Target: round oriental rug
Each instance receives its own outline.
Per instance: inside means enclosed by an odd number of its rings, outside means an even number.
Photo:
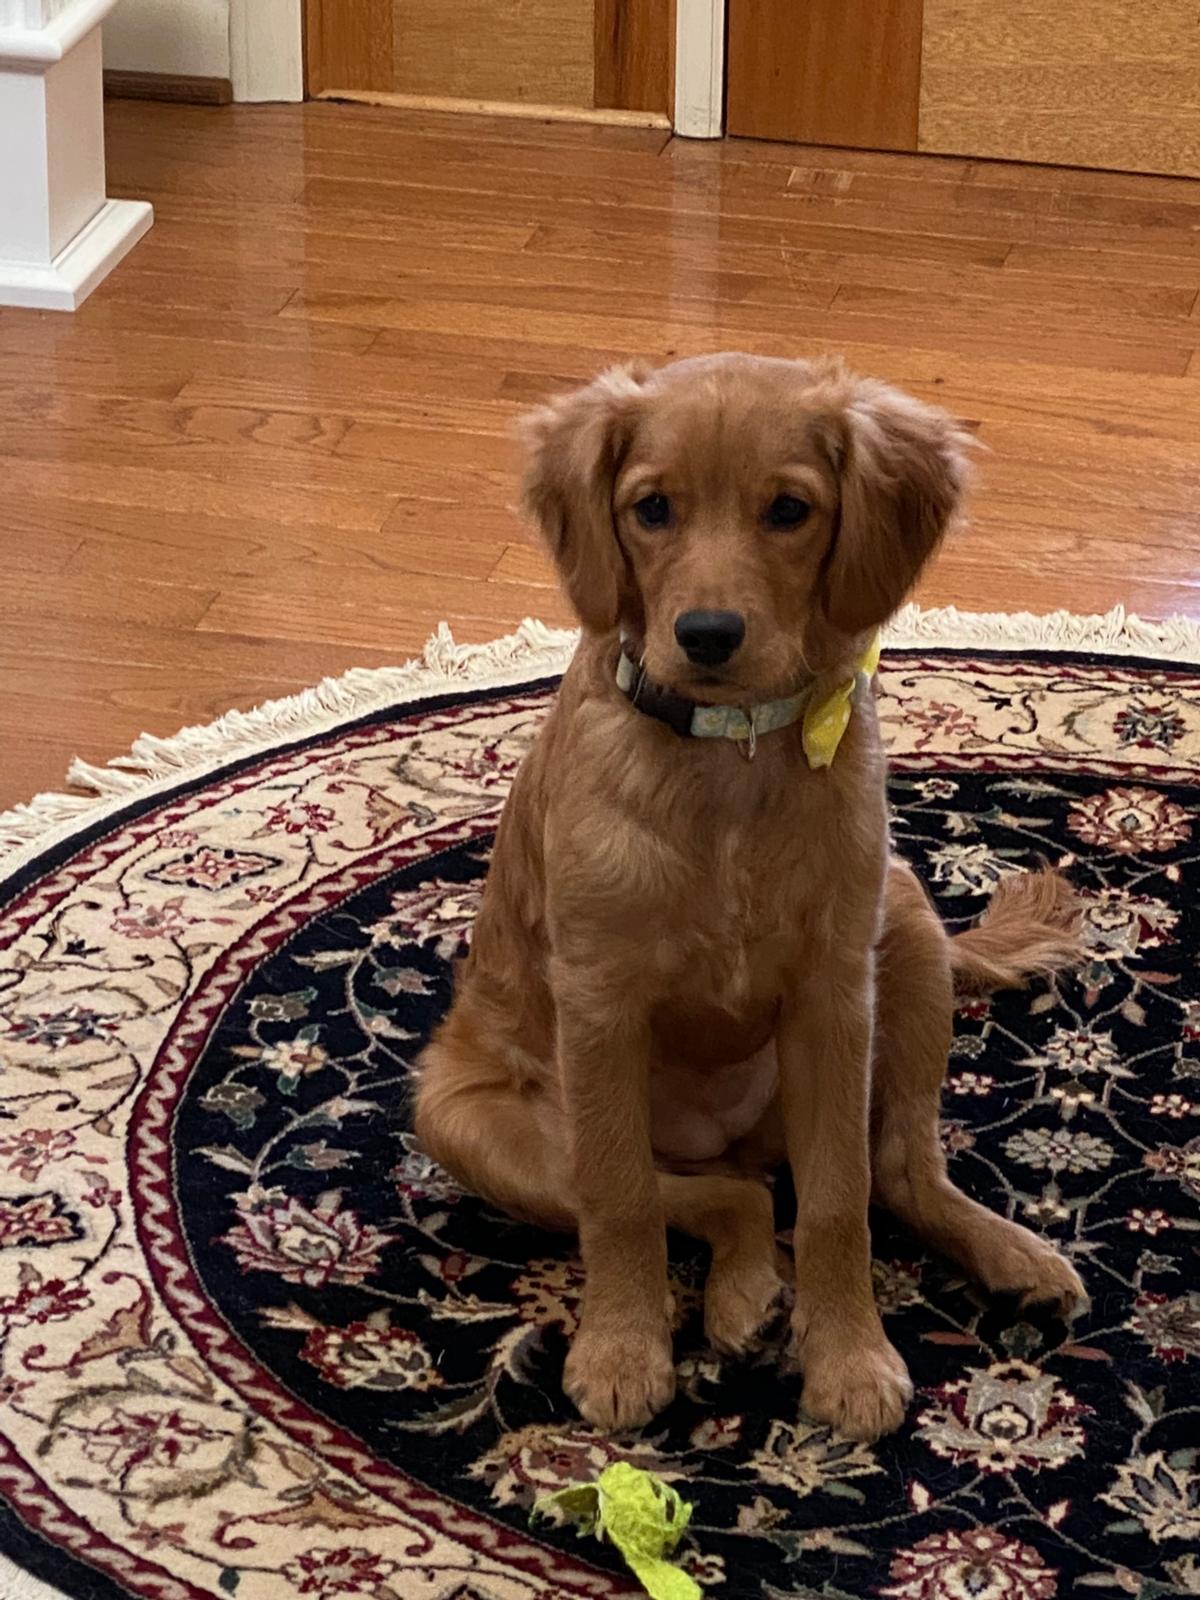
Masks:
[[[883,1216],[875,1224],[877,1297],[918,1389],[906,1427],[873,1447],[845,1442],[799,1414],[799,1379],[781,1371],[778,1326],[749,1361],[723,1366],[705,1346],[696,1310],[703,1259],[677,1244],[679,1396],[643,1435],[604,1439],[582,1425],[561,1393],[561,1362],[577,1316],[581,1274],[567,1242],[492,1214],[422,1156],[408,1130],[410,1065],[449,998],[452,960],[468,941],[498,815],[515,768],[544,714],[572,641],[534,625],[488,649],[458,650],[444,633],[415,667],[351,678],[169,742],[145,740],[116,768],[76,771],[94,796],[46,798],[1,820],[0,1122],[0,1595],[84,1599],[526,1600],[635,1593],[612,1550],[528,1520],[533,1498],[622,1458],[662,1473],[695,1507],[682,1563],[717,1600],[819,1595],[939,1600],[1200,1594],[1200,996],[1195,969],[1200,873],[1200,638],[1192,628],[1109,619],[974,618],[907,611],[893,630],[880,678],[897,839],[952,923],[975,916],[998,880],[1046,857],[1063,865],[1086,899],[1087,966],[1059,984],[962,1006],[945,1099],[944,1135],[958,1181],[980,1200],[1047,1233],[1073,1255],[1094,1298],[1072,1330],[991,1304]]]

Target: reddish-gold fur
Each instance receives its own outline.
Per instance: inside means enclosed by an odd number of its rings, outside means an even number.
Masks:
[[[1071,894],[1051,873],[1015,879],[978,928],[952,942],[910,871],[889,855],[881,745],[871,698],[862,696],[831,768],[809,770],[797,725],[762,737],[752,762],[729,740],[685,740],[632,708],[614,682],[619,623],[634,636],[651,678],[701,700],[742,705],[788,693],[811,672],[818,699],[849,676],[872,631],[897,607],[958,510],[967,442],[947,416],[841,368],[728,356],[610,374],[530,419],[527,494],[585,630],[543,733],[520,770],[504,815],[472,944],[451,1011],[423,1058],[417,1104],[418,1137],[465,1184],[518,1215],[578,1232],[587,1275],[581,1324],[568,1358],[565,1385],[586,1418],[609,1428],[642,1424],[671,1397],[673,1378],[664,1235],[671,1224],[712,1243],[705,1325],[719,1349],[742,1350],[768,1314],[778,1289],[767,1166],[788,1159],[797,1189],[795,1337],[809,1413],[865,1439],[898,1426],[911,1390],[903,1363],[884,1335],[871,1290],[867,1209],[871,1195],[989,1286],[1069,1308],[1083,1291],[1072,1268],[1035,1235],[971,1202],[949,1183],[937,1134],[938,1102],[952,1026],[952,984],[989,987],[1070,962],[1075,952]],[[675,616],[694,608],[738,610],[747,620],[745,642],[722,671],[692,668],[673,638]],[[782,531],[764,524],[764,508],[785,492],[813,506],[803,527]],[[646,530],[631,508],[650,492],[670,497],[671,526]]]

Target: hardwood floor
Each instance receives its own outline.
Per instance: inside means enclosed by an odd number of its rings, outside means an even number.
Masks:
[[[661,358],[737,346],[775,355],[834,351],[969,418],[987,445],[973,525],[942,558],[919,598],[977,609],[1104,609],[1119,601],[1147,615],[1200,614],[1200,184],[1192,182],[738,142],[695,144],[640,130],[422,116],[351,106],[197,108],[109,102],[110,193],[154,200],[155,229],[75,317],[0,310],[0,497],[6,581],[0,600],[0,806],[61,783],[69,757],[119,754],[142,729],[164,733],[348,669],[406,658],[444,617],[461,639],[485,640],[530,614],[568,621],[547,567],[515,518],[512,420],[526,404],[632,353]]]

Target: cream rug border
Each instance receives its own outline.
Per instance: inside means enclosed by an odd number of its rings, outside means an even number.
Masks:
[[[355,669],[295,695],[267,702],[252,711],[230,711],[207,726],[187,727],[168,739],[143,733],[128,753],[101,767],[75,760],[66,778],[81,794],[46,793],[0,816],[0,872],[11,873],[56,843],[122,809],[130,801],[219,770],[230,762],[326,731],[399,702],[411,703],[466,687],[502,687],[565,670],[579,635],[527,618],[514,633],[482,645],[458,645],[444,622],[427,643],[422,657],[395,668]],[[1138,656],[1200,665],[1200,624],[1178,616],[1159,623],[1146,621],[1118,607],[1102,615],[961,612],[953,607],[924,609],[912,603],[901,610],[885,630],[885,645],[905,647],[1063,650],[1114,656]]]

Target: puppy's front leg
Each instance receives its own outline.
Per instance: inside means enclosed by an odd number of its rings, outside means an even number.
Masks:
[[[778,1033],[785,1134],[797,1198],[795,1243],[796,1291],[793,1332],[805,1379],[802,1402],[807,1413],[852,1437],[870,1440],[899,1426],[912,1391],[906,1368],[884,1333],[872,1290],[868,1212],[870,1188],[869,1141],[870,1069],[874,1002],[873,958],[829,949],[812,953],[795,982]]]
[[[650,1034],[648,1020],[632,1013],[620,985],[597,985],[595,975],[560,971],[556,975],[559,1062],[570,1140],[581,1252],[586,1274],[580,1325],[567,1359],[563,1386],[586,1419],[605,1430],[642,1426],[671,1399],[675,1384],[668,1310],[665,1220],[652,1156],[649,1105]]]

